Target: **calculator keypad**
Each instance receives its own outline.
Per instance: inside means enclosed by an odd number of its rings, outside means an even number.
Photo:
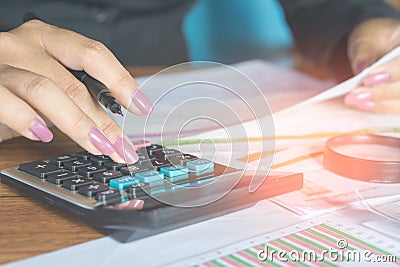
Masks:
[[[204,159],[200,159],[192,155],[183,153],[174,149],[169,149],[157,144],[152,144],[146,141],[142,141],[137,145],[139,161],[130,165],[113,162],[108,156],[100,155],[93,155],[85,151],[79,152],[73,155],[63,155],[53,158],[48,161],[37,161],[21,164],[19,170],[25,172],[51,184],[56,187],[61,187],[73,194],[78,194],[94,200],[100,205],[115,205],[120,208],[127,206],[131,209],[143,206],[142,202],[148,200],[148,194],[155,195],[189,186],[197,186],[215,180],[214,169],[214,163]]]

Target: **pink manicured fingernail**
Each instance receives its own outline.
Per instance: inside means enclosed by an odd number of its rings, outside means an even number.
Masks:
[[[97,128],[93,128],[90,133],[89,136],[92,143],[99,151],[105,155],[111,155],[115,150],[113,146],[106,136],[98,129]]]
[[[367,76],[363,79],[363,85],[366,86],[371,86],[384,83],[389,81],[390,79],[390,75],[388,72],[384,71],[383,72],[375,73],[376,74],[371,74]]]
[[[133,143],[136,150],[138,150],[143,147],[147,147],[152,145],[153,144],[149,141],[145,140],[136,140],[138,141],[134,141]]]
[[[36,118],[35,118],[29,128],[30,130],[34,135],[36,137],[41,141],[44,142],[49,142],[53,139],[53,135],[51,131],[48,128],[42,121]]]
[[[121,137],[118,137],[114,143],[114,147],[117,152],[128,164],[132,164],[138,161],[139,158],[132,143]]]
[[[345,100],[345,104],[351,107],[353,107],[362,110],[369,111],[373,111],[375,110],[375,106],[371,92],[360,92],[358,93],[353,93],[346,95]]]
[[[147,97],[140,89],[137,89],[133,92],[132,97],[132,101],[142,114],[150,114],[153,109],[153,107],[150,101]]]
[[[144,205],[144,201],[140,199],[134,199],[124,202],[121,203],[114,206],[114,208],[121,210],[123,209],[132,210],[142,210]]]
[[[359,62],[361,63],[357,64],[355,72],[356,72],[356,74],[360,73],[361,72],[365,69],[370,66],[370,63],[366,61],[362,61],[364,62]]]

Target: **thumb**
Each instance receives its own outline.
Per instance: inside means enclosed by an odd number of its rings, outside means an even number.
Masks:
[[[348,56],[352,70],[355,75],[359,73],[371,65],[380,58],[381,54],[377,52],[373,44],[371,44],[366,40],[354,40],[351,42],[349,42],[348,51]]]
[[[347,46],[348,56],[354,74],[357,74],[367,67],[372,64],[385,54],[395,47],[400,44],[400,20],[389,18],[373,18],[365,21],[356,26],[351,32],[349,36]]]

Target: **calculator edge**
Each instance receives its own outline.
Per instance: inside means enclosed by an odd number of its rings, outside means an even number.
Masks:
[[[49,205],[75,216],[87,223],[101,232],[109,235],[121,242],[128,242],[185,226],[216,217],[216,213],[220,216],[240,210],[254,205],[261,199],[259,194],[246,194],[247,188],[242,188],[242,194],[253,199],[250,201],[240,201],[240,198],[228,194],[220,201],[213,203],[209,206],[192,208],[192,212],[183,212],[181,211],[188,208],[170,207],[165,207],[161,209],[137,211],[126,211],[98,209],[94,206],[88,205],[87,207],[75,205],[62,198],[59,198],[48,192],[42,193],[42,191],[25,183],[19,179],[15,175],[31,176],[17,170],[16,166],[0,171],[0,181],[30,195],[43,201]],[[264,195],[264,199],[296,190],[301,188],[303,183],[303,175],[299,173],[291,174],[278,174],[286,176],[284,185],[274,188],[275,192]],[[184,221],[170,220],[173,214],[186,217]],[[108,220],[110,214],[119,214],[118,219],[111,221]],[[128,222],[129,219],[139,220],[134,222]],[[44,183],[36,177],[38,183]],[[152,219],[152,223],[145,222]],[[79,198],[82,196],[76,194]]]

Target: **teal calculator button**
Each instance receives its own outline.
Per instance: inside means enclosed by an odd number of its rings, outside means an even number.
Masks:
[[[137,182],[134,177],[129,176],[125,176],[123,177],[112,179],[109,182],[110,186],[115,188],[121,190],[131,185],[137,184]]]
[[[164,179],[160,180],[154,181],[153,182],[149,182],[150,187],[156,187],[164,184]]]
[[[162,173],[160,173],[154,170],[150,170],[148,171],[137,173],[135,174],[135,178],[141,181],[142,182],[151,183],[164,180],[164,174]]]
[[[164,173],[167,177],[173,177],[187,175],[188,173],[188,168],[185,167],[180,165],[177,165],[173,166],[168,166],[160,168],[160,172]]]
[[[214,163],[211,161],[204,159],[198,159],[191,161],[187,162],[187,167],[191,170],[196,172],[200,172],[204,173],[206,172],[210,172],[214,171]]]
[[[163,187],[160,188],[152,189],[150,191],[151,196],[152,195],[154,195],[162,193],[167,192],[167,189]]]

